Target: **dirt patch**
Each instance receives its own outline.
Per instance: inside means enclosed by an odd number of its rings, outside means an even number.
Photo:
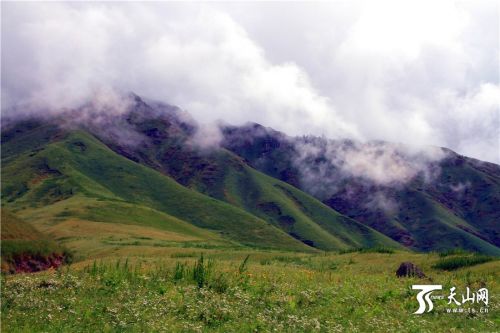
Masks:
[[[53,268],[55,269],[62,265],[67,259],[61,254],[53,254],[46,256],[39,255],[33,254],[21,254],[15,256],[7,262],[2,262],[2,272],[7,273],[13,274],[18,273],[30,273],[37,272]]]
[[[32,186],[33,186],[45,180],[46,179],[48,179],[50,175],[48,174],[39,174],[34,178],[30,180],[29,185]]]

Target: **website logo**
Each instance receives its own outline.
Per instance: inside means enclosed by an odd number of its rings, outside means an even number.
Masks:
[[[412,288],[414,290],[421,290],[417,295],[417,300],[419,303],[419,307],[416,312],[413,313],[416,314],[421,314],[425,312],[425,311],[427,307],[427,312],[428,312],[432,311],[433,307],[433,303],[430,297],[433,291],[440,290],[442,290],[442,285],[413,285]]]
[[[456,287],[451,287],[450,289],[449,296],[446,297],[448,301],[447,306],[444,310],[445,313],[488,313],[489,293],[487,288],[481,288],[472,293],[469,287],[466,288],[466,294],[461,294],[462,298],[457,298]],[[412,285],[412,290],[420,290],[416,297],[419,307],[414,313],[419,315],[425,312],[431,312],[434,307],[433,300],[442,300],[442,303],[446,301],[444,295],[432,295],[433,291],[442,290],[442,285]],[[482,303],[484,304],[480,307],[477,307]]]

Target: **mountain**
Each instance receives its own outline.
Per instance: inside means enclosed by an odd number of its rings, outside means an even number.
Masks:
[[[227,151],[216,151],[208,154],[185,142],[185,151],[178,151],[193,160],[189,162],[178,156],[161,155],[169,149],[176,149],[175,142],[182,142],[182,134],[174,124],[165,121],[173,114],[161,112],[156,116],[141,111],[147,105],[139,99],[121,119],[110,117],[106,132],[96,124],[72,126],[65,123],[66,116],[51,117],[50,119],[15,122],[2,132],[2,204],[62,241],[69,241],[77,251],[81,238],[86,238],[86,251],[97,251],[93,240],[114,223],[116,233],[121,229],[130,230],[130,225],[156,229],[169,233],[162,238],[171,241],[208,243],[224,246],[239,245],[301,251],[332,250],[378,246],[398,247],[399,244],[378,232],[334,211],[315,199],[285,183],[271,178],[249,167],[238,157]],[[129,131],[133,129],[138,134],[145,133],[137,144],[132,145],[109,135],[115,130]],[[222,173],[210,173],[210,165],[226,166]],[[171,162],[162,164],[162,159],[154,159],[156,155],[164,157]],[[101,241],[121,244],[111,237]],[[168,166],[176,178],[166,171]]]
[[[500,254],[498,220],[500,172],[498,166],[466,158],[440,148],[440,158],[405,151],[411,147],[374,142],[375,152],[368,156],[385,156],[387,149],[397,158],[399,168],[390,171],[390,178],[383,169],[363,175],[364,165],[349,165],[350,161],[360,161],[366,149],[362,144],[346,140],[336,141],[313,137],[294,138],[256,124],[241,126],[221,125],[220,133],[205,131],[187,113],[176,107],[130,95],[125,98],[126,109],[117,111],[112,106],[104,110],[91,102],[79,109],[37,118],[29,118],[6,121],[2,133],[2,204],[51,236],[86,254],[104,251],[104,245],[119,246],[131,241],[158,246],[166,245],[170,242],[230,247],[247,246],[298,251],[339,250],[372,247],[389,247],[428,251],[459,247],[489,254]]]
[[[459,155],[447,149],[430,148],[430,152],[415,151],[415,147],[379,142],[362,144],[346,140],[330,140],[314,137],[291,138],[279,132],[252,123],[242,127],[227,126],[224,130],[224,147],[240,156],[251,166],[271,176],[289,183],[316,197],[333,209],[381,232],[409,248],[425,251],[458,247],[486,253],[498,254],[500,224],[500,166]]]
[[[228,238],[248,245],[276,247],[288,249],[305,250],[306,246],[260,219],[230,205],[201,194],[180,185],[170,178],[115,153],[91,135],[83,131],[58,131],[57,127],[42,125],[4,141],[3,153],[5,157],[2,170],[4,182],[3,194],[6,205],[14,210],[21,210],[32,220],[40,218],[61,224],[75,218],[86,221],[115,222],[122,224],[137,224],[157,228],[177,234],[179,238],[207,240],[216,240],[221,237],[212,232],[219,232]],[[37,147],[33,147],[28,144],[35,136],[46,140],[37,142]],[[45,138],[41,132],[47,133]]]

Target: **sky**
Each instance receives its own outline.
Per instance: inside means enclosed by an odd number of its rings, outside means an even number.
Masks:
[[[176,105],[192,114],[198,121],[208,124],[221,120],[236,125],[251,121],[294,135],[321,135],[333,139],[384,140],[415,145],[445,146],[465,155],[500,164],[499,6],[497,1],[334,1],[330,2],[235,2],[231,3],[117,2],[67,3],[1,2],[1,79],[2,114],[28,111],[38,113],[77,107],[98,96],[113,101],[113,95],[128,92]]]

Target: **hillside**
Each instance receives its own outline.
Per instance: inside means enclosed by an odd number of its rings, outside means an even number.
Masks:
[[[168,177],[116,154],[90,135],[84,132],[59,133],[54,141],[49,140],[45,146],[39,147],[34,151],[23,144],[25,140],[29,140],[35,133],[46,129],[42,126],[35,128],[24,135],[19,135],[5,142],[3,176],[5,180],[3,186],[4,199],[9,207],[20,212],[29,220],[38,223],[45,221],[45,228],[53,227],[53,223],[60,223],[62,228],[65,222],[76,219],[86,221],[127,224],[137,224],[164,230],[185,237],[189,240],[210,240],[227,244],[231,240],[244,245],[301,250],[307,250],[307,246],[260,219],[230,205],[203,195],[180,185]]]
[[[64,262],[71,260],[71,255],[64,247],[59,245],[47,236],[43,234],[32,226],[19,218],[3,207],[1,210],[1,268],[2,273],[30,272],[38,271],[49,268],[56,268]]]
[[[95,240],[91,241],[114,223],[117,231],[134,225],[156,229],[170,234],[161,236],[161,241],[206,242],[221,246],[241,245],[306,251],[316,249],[335,250],[358,247],[384,246],[398,247],[397,243],[355,221],[342,216],[310,197],[282,182],[274,180],[242,164],[237,157],[227,152],[217,153],[220,165],[230,166],[223,175],[200,181],[197,189],[191,184],[191,189],[184,187],[165,175],[118,155],[84,131],[57,131],[55,127],[48,125],[30,125],[29,129],[12,135],[12,130],[5,133],[4,148],[4,198],[10,208],[18,210],[27,219],[71,246],[76,250],[95,251]],[[35,136],[45,138],[45,144],[32,149],[25,143]],[[128,237],[151,238],[135,230],[128,232]],[[128,244],[109,237],[103,241],[115,245]],[[85,221],[106,223],[106,226],[85,223]],[[250,197],[255,191],[259,192],[259,199]],[[207,187],[211,181],[223,184]],[[87,239],[87,243],[82,246],[82,237]]]
[[[366,226],[331,209],[312,197],[281,181],[272,178],[250,167],[238,156],[224,149],[210,148],[202,148],[192,143],[192,135],[196,130],[195,124],[188,120],[175,109],[163,107],[164,113],[159,113],[160,106],[156,109],[136,96],[135,103],[126,117],[128,128],[144,136],[141,144],[130,146],[125,143],[105,137],[99,129],[91,128],[91,130],[118,153],[170,176],[183,185],[221,201],[226,202],[264,220],[307,245],[324,250],[337,250],[353,248],[381,246],[400,247],[396,242]]]
[[[1,209],[1,241],[12,240],[38,240],[43,238],[43,235],[37,230],[34,227],[18,218],[6,209]]]
[[[358,175],[341,168],[346,162],[338,156],[352,156],[359,159],[359,154],[348,155],[345,151],[357,153],[360,145],[354,142],[329,140],[313,137],[293,138],[255,124],[242,127],[226,127],[224,146],[241,157],[251,166],[271,176],[287,182],[315,196],[333,209],[377,230],[408,247],[423,251],[461,248],[499,255],[500,212],[500,167],[494,164],[470,159],[443,148],[442,158],[425,164],[423,169],[412,178],[399,182],[378,182],[363,175]],[[385,151],[396,151],[397,163],[407,157],[409,166],[413,157],[410,152],[405,156],[404,148],[410,151],[415,148],[385,143],[368,143],[379,151],[367,157],[383,155]],[[390,177],[390,169],[381,176]]]

